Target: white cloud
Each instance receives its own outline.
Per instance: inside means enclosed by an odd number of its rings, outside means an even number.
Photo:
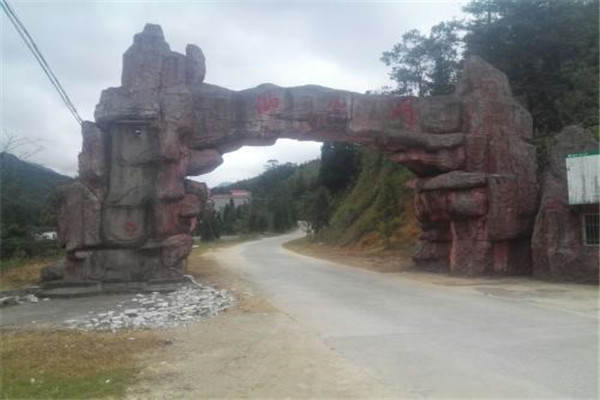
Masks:
[[[246,146],[235,152],[225,154],[223,164],[210,174],[194,178],[196,180],[207,183],[208,187],[213,187],[223,182],[232,182],[253,177],[263,172],[268,160],[277,160],[280,164],[288,162],[299,164],[318,158],[320,154],[321,143],[315,142],[300,142],[289,139],[279,139],[273,146],[265,147],[256,147]]]

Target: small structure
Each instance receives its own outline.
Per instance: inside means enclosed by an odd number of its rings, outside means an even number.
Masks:
[[[38,240],[57,240],[57,232],[55,231],[50,231],[46,232],[43,232],[35,235],[35,239]]]
[[[233,203],[234,207],[236,208],[250,203],[251,198],[251,193],[246,190],[232,190],[227,194],[217,194],[211,195],[210,199],[213,205],[213,209],[218,212],[223,212],[227,204]]]
[[[597,283],[599,276],[599,227],[600,177],[598,169],[600,158],[598,154],[598,142],[592,133],[576,126],[569,126],[556,136],[556,142],[549,154],[545,173],[542,180],[541,201],[532,238],[533,276],[548,279]]]
[[[568,201],[570,206],[580,215],[582,238],[583,245],[588,246],[596,246],[600,245],[600,216],[599,212],[600,194],[600,152],[597,150],[588,152],[567,155],[566,161],[568,192]]]

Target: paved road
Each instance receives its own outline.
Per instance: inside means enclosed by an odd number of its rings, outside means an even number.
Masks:
[[[425,397],[598,398],[598,328],[597,307],[583,313],[555,307],[544,307],[519,299],[486,295],[475,290],[429,284],[405,278],[400,274],[383,274],[339,265],[294,254],[282,248],[281,244],[291,239],[293,234],[244,244],[235,249],[237,260],[247,278],[259,285],[279,308],[319,335],[326,344],[354,363],[363,366],[367,372],[395,388],[402,397]]]

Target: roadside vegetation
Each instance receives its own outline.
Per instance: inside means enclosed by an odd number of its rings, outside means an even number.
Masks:
[[[39,282],[40,270],[43,266],[59,258],[62,252],[56,241],[39,236],[45,232],[56,231],[57,219],[57,204],[61,184],[70,182],[71,178],[59,174],[42,166],[25,161],[3,150],[0,154],[0,290],[11,289],[34,285]]]
[[[32,286],[39,284],[40,279],[41,269],[61,257],[61,252],[47,256],[38,256],[30,258],[23,258],[19,257],[2,260],[0,267],[0,290],[6,290],[15,289]]]

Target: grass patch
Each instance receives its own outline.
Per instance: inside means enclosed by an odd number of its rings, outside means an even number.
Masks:
[[[61,258],[62,254],[35,258],[14,258],[2,260],[0,264],[0,290],[15,289],[37,285],[40,281],[40,272],[43,267]]]
[[[373,250],[398,249],[413,245],[420,230],[414,208],[414,191],[406,187],[406,183],[415,176],[407,169],[384,159],[380,153],[364,149],[361,156],[361,171],[355,183],[336,202],[327,227],[317,235],[318,239],[331,245],[360,247],[364,249],[369,248]]]
[[[0,336],[0,359],[2,364],[0,398],[5,399],[87,398],[122,397],[126,389],[134,380],[139,370],[138,357],[141,353],[159,347],[162,342],[155,333],[148,331],[124,331],[116,333],[69,331],[32,331],[3,332]]]
[[[40,282],[40,272],[43,267],[59,259],[65,254],[62,251],[56,254],[42,257],[28,258],[13,258],[1,260],[0,265],[0,290],[5,290],[16,289],[38,285]],[[244,235],[234,239],[228,240],[217,240],[209,242],[199,242],[194,245],[199,246],[194,250],[201,253],[235,245],[243,242],[257,239],[264,236],[257,234],[255,235]]]
[[[384,273],[395,273],[404,271],[413,267],[410,256],[413,247],[407,246],[403,248],[388,249],[368,247],[346,246],[341,247],[327,244],[323,242],[313,241],[307,238],[301,238],[286,243],[282,246],[289,250],[315,258],[323,259],[339,263],[345,265],[374,271]]]

